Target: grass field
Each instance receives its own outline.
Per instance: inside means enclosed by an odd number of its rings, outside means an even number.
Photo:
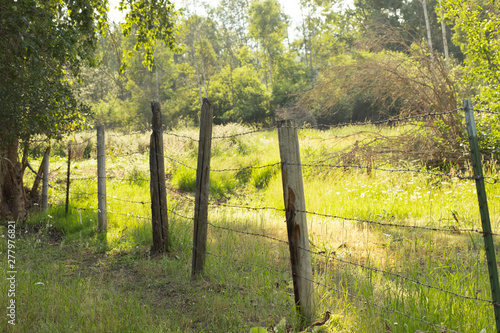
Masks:
[[[215,171],[211,172],[208,253],[204,278],[191,280],[192,225],[195,173],[197,142],[177,136],[164,135],[167,179],[171,251],[164,255],[151,255],[149,249],[152,243],[149,197],[148,134],[107,133],[107,165],[108,231],[105,237],[97,233],[97,189],[94,133],[80,133],[73,137],[80,144],[73,154],[70,214],[64,216],[66,162],[64,144],[53,148],[50,197],[52,205],[47,213],[33,212],[26,224],[16,223],[16,326],[10,326],[4,318],[0,323],[0,331],[25,332],[249,332],[252,327],[264,327],[270,332],[301,332],[293,303],[293,290],[287,243],[277,241],[287,239],[284,212],[270,209],[251,210],[232,206],[283,208],[280,165],[254,169],[244,167],[270,165],[279,162],[277,131],[261,132],[212,141],[212,170],[243,169],[238,171]],[[315,302],[318,319],[328,310],[333,314],[325,325],[307,330],[321,332],[441,332],[438,326],[461,332],[495,332],[493,305],[480,299],[491,299],[482,235],[478,233],[457,231],[481,226],[474,181],[415,172],[395,172],[339,167],[303,167],[307,211],[338,217],[308,214],[315,287]],[[397,135],[401,128],[352,127],[322,131],[308,129],[299,131],[303,164],[332,164],[353,145],[373,135]],[[500,230],[500,184],[486,184],[494,233]],[[417,161],[385,161],[379,155],[372,166],[423,170]],[[239,125],[214,127],[214,136],[223,136],[251,130]],[[197,138],[196,129],[177,129],[174,134]],[[487,165],[488,176],[499,178],[499,172],[495,165]],[[382,225],[421,226],[449,231],[437,231]],[[0,251],[6,257],[7,239],[2,237]],[[0,284],[2,290],[8,290],[8,281],[2,277]],[[7,292],[1,292],[0,302],[7,305]],[[1,270],[7,274],[7,261],[1,260]],[[3,225],[1,235],[7,235],[7,228]],[[32,160],[34,168],[41,162]]]

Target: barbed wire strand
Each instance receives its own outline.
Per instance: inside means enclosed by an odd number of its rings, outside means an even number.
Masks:
[[[379,225],[387,227],[405,228],[414,229],[419,229],[428,231],[432,231],[450,233],[454,234],[472,232],[480,234],[490,234],[496,236],[500,236],[500,233],[487,233],[477,229],[442,228],[421,226],[390,223],[356,218],[351,218],[315,212],[304,210],[296,210],[296,212],[300,212],[321,217],[335,219]],[[282,212],[286,213],[286,209],[267,206],[259,207],[255,207],[240,205],[236,205],[218,202],[209,202],[209,205],[214,206],[219,206],[249,210],[257,211],[264,210],[269,210]],[[168,191],[177,195],[194,203],[194,199],[187,196],[167,187]]]
[[[360,267],[366,270],[369,270],[388,275],[391,275],[400,278],[418,285],[433,289],[459,297],[464,299],[473,300],[479,301],[491,304],[495,306],[500,306],[491,300],[481,298],[462,295],[448,290],[425,283],[419,281],[405,276],[400,274],[365,265],[338,258],[334,256],[329,256],[323,253],[314,251],[298,246],[297,248],[315,255],[321,256],[330,259],[354,266]],[[288,245],[290,245],[289,241],[287,241],[270,236],[251,232],[238,230],[227,227],[219,226],[213,224],[209,222],[208,225],[215,228],[227,231],[234,232],[246,235],[264,238],[281,243]]]
[[[139,215],[133,215],[136,214],[132,212],[128,213],[122,213],[116,212],[109,210],[107,210],[107,213],[119,215],[135,218],[144,220],[149,221],[153,220],[152,219],[148,217],[146,217]]]
[[[187,139],[197,143],[200,141],[197,139],[193,138],[189,136],[177,134],[172,132],[163,132],[163,134],[169,136],[173,136],[179,138]]]
[[[116,200],[129,203],[139,204],[144,205],[151,204],[151,201],[136,201],[125,199],[119,198],[116,196],[107,196],[108,199]]]
[[[443,331],[455,333],[461,333],[460,331],[454,330],[432,323],[421,318],[415,317],[400,311],[381,305],[362,297],[353,294],[347,291],[338,289],[334,287],[325,284],[299,275],[295,273],[293,274],[300,278],[338,293],[340,293],[364,303],[378,308],[387,311],[406,317],[413,320],[419,321],[425,324],[433,327]]]
[[[269,131],[278,128],[278,126],[273,126],[269,127],[260,129],[257,129],[245,132],[232,134],[227,135],[215,136],[212,137],[211,140],[217,140],[222,139],[235,138],[235,137],[248,135],[256,133]]]
[[[70,195],[83,196],[92,196],[98,194],[98,192],[97,191],[91,192],[77,192],[69,191]]]
[[[458,331],[454,330],[432,323],[421,318],[415,317],[402,312],[376,303],[368,300],[368,299],[357,296],[347,291],[338,289],[320,282],[306,278],[294,273],[294,275],[315,284],[345,295],[362,302],[373,306],[386,311],[395,313],[414,320],[419,321],[425,324],[439,329],[443,331],[455,333],[461,333]],[[274,267],[270,267],[247,262],[240,260],[219,255],[206,251],[206,254],[216,257],[233,261],[265,269],[279,273],[283,273],[283,272]]]
[[[388,172],[417,173],[450,178],[456,178],[462,180],[479,180],[481,179],[490,184],[500,183],[500,179],[487,176],[467,176],[459,174],[443,173],[421,170],[406,168],[408,169],[393,169],[360,165],[342,164],[337,165],[333,164],[310,164],[306,163],[302,164],[278,162],[259,166],[250,166],[238,168],[216,169],[210,169],[211,172],[219,172],[240,171],[252,169],[260,169],[284,164],[293,166],[297,166],[313,168],[323,168],[327,167],[332,168],[345,168],[360,169],[380,171]],[[177,164],[179,164],[189,169],[197,171],[197,168],[188,165],[169,156],[165,155],[163,157]]]
[[[371,224],[375,225],[379,225],[387,227],[395,227],[413,229],[417,229],[431,231],[456,233],[469,232],[473,232],[485,235],[487,234],[496,236],[500,236],[500,234],[491,232],[485,232],[478,229],[468,229],[450,228],[446,229],[442,228],[431,227],[412,225],[408,225],[392,223],[388,223],[370,220],[356,218],[352,218],[333,215],[320,213],[301,210],[296,210],[296,212],[302,212],[308,214],[313,215],[335,219]]]
[[[500,115],[500,112],[496,112],[488,110],[478,109],[474,109],[473,111],[481,113],[485,113],[497,115]]]
[[[379,125],[383,124],[396,123],[429,117],[444,115],[455,113],[464,109],[462,107],[451,110],[440,112],[433,112],[425,114],[415,115],[410,115],[405,117],[393,118],[375,121],[357,122],[347,122],[336,124],[320,124],[313,126],[281,126],[284,127],[288,127],[300,129],[321,128],[319,127],[334,128],[350,126],[358,126]]]

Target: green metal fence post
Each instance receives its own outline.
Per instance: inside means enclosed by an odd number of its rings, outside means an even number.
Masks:
[[[500,333],[500,291],[496,257],[495,252],[491,227],[486,194],[479,147],[476,127],[474,117],[472,103],[470,99],[465,99],[463,103],[465,111],[466,120],[470,146],[476,186],[484,239],[487,262],[489,273],[492,296],[493,301],[497,333]]]

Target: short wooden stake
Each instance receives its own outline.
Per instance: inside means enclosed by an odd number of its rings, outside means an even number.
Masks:
[[[71,144],[72,146],[71,139],[68,145],[68,154],[67,173],[66,192],[66,197],[65,212],[66,216],[68,214],[69,206],[69,197],[70,181],[70,177],[71,157]]]
[[[31,190],[30,193],[31,198],[35,198],[39,199],[38,193],[38,189],[40,182],[40,180],[43,180],[43,169],[45,164],[45,160],[49,157],[50,153],[50,144],[46,149],[45,153],[37,173]]]
[[[103,125],[97,125],[97,156],[98,178],[98,232],[107,231],[107,211],[106,188],[106,179],[105,156],[105,129]]]
[[[203,273],[206,254],[208,215],[209,182],[212,133],[212,124],[213,112],[212,107],[208,99],[204,98],[201,111],[200,124],[199,146],[198,157],[196,182],[195,205],[194,221],[193,242],[192,275],[197,276]]]
[[[168,217],[166,193],[164,157],[163,137],[160,104],[157,102],[151,102],[152,114],[152,132],[150,140],[150,191],[151,199],[152,221],[153,243],[152,252],[156,253],[161,252],[168,252],[169,248],[169,238]]]
[[[43,160],[43,173],[42,194],[42,211],[47,211],[48,207],[48,198],[49,176],[49,151],[51,150],[47,150],[45,153]]]
[[[471,157],[473,165],[477,194],[482,225],[483,235],[491,288],[497,332],[500,333],[500,293],[499,280],[497,268],[497,264],[492,233],[489,213],[483,173],[479,146],[471,99],[466,99],[463,103],[464,106],[471,153]]]
[[[294,288],[295,302],[301,316],[305,324],[311,323],[314,315],[314,294],[312,270],[309,248],[308,227],[307,227],[304,189],[302,175],[299,143],[297,129],[293,125],[292,121],[287,120],[278,122],[278,133],[281,164],[283,190],[286,216],[287,229]]]

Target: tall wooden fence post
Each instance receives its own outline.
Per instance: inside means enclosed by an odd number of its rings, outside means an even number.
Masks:
[[[97,156],[98,178],[98,232],[107,231],[107,211],[106,188],[106,179],[105,156],[105,129],[103,125],[97,125]]]
[[[205,260],[206,251],[208,216],[208,208],[210,165],[212,134],[212,126],[213,112],[212,107],[208,99],[204,98],[200,118],[200,127],[199,144],[196,183],[194,223],[193,242],[192,275],[197,276],[203,272]]]
[[[49,176],[49,154],[50,150],[49,149],[45,151],[44,157],[42,163],[43,161],[43,165],[42,196],[42,211],[47,211],[48,207],[48,198]]]
[[[292,121],[287,120],[278,122],[278,134],[281,163],[282,179],[286,216],[287,230],[294,287],[295,303],[304,322],[309,323],[313,319],[314,313],[314,294],[312,270],[309,248],[308,228],[307,226],[305,201],[298,136],[297,130],[293,125]]]
[[[494,310],[497,332],[500,333],[500,293],[499,280],[497,268],[497,264],[492,233],[486,193],[478,140],[476,127],[474,117],[472,103],[470,99],[466,99],[463,103],[464,106],[471,153],[478,199],[479,207],[481,218],[484,241],[492,295],[492,299],[494,303]]]
[[[165,178],[164,153],[162,125],[160,105],[158,102],[151,102],[152,114],[152,132],[150,140],[150,189],[151,199],[152,221],[153,243],[152,252],[168,252],[169,248],[169,240],[168,217]]]
[[[70,181],[70,177],[71,157],[71,149],[72,143],[70,139],[68,146],[68,154],[67,173],[66,192],[66,199],[65,212],[66,216],[68,214],[69,206],[69,197]]]

